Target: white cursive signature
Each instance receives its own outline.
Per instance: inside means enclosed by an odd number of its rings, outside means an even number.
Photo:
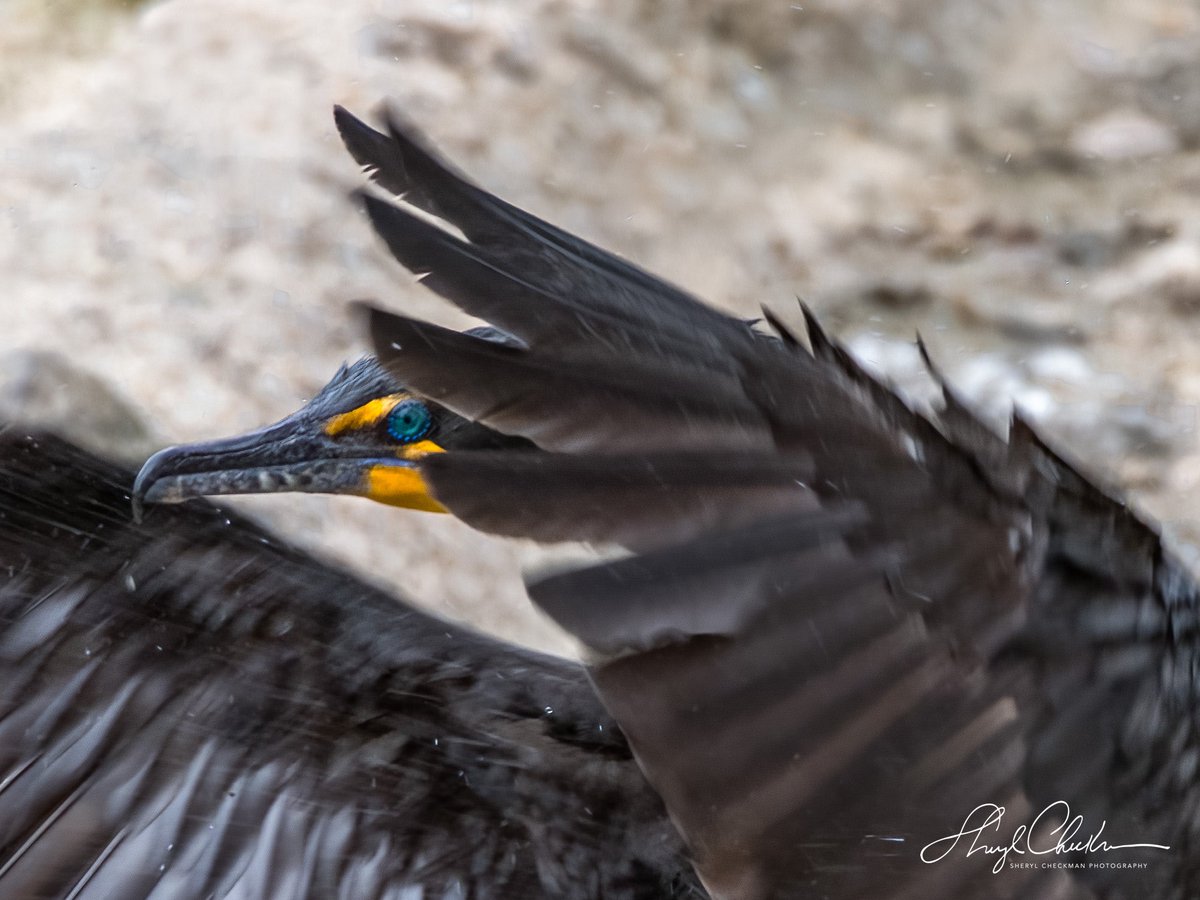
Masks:
[[[983,832],[989,828],[998,833],[1005,813],[1005,807],[990,803],[981,804],[969,813],[958,832],[932,841],[923,848],[920,855],[923,862],[930,864],[943,860],[962,840],[971,839],[967,856],[977,853],[999,856],[991,871],[998,874],[1004,867],[1010,853],[1021,855],[1042,855],[1080,852],[1095,853],[1126,849],[1143,848],[1169,850],[1170,846],[1151,843],[1111,844],[1101,839],[1106,823],[1102,821],[1100,827],[1085,839],[1076,837],[1083,825],[1082,815],[1072,817],[1069,805],[1064,801],[1056,801],[1044,808],[1028,825],[1022,824],[1015,829],[1009,842],[995,845],[986,844],[981,839]],[[1039,847],[1034,844],[1039,822],[1053,810],[1060,811],[1063,820],[1045,836],[1038,835]]]

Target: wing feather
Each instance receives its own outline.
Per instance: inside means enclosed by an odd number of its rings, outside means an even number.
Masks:
[[[692,849],[707,886],[718,897],[1188,897],[1200,891],[1193,825],[1200,813],[1197,656],[1200,592],[1152,527],[1048,446],[1018,417],[1007,437],[992,432],[946,384],[942,419],[927,420],[830,338],[806,309],[811,352],[783,328],[775,341],[523,213],[447,171],[409,126],[393,124],[389,135],[363,132],[355,156],[375,169],[378,183],[457,227],[465,237],[440,240],[432,288],[521,339],[521,354],[473,356],[446,340],[429,352],[389,342],[393,320],[377,313],[370,324],[384,364],[431,396],[451,384],[458,410],[578,460],[511,466],[513,485],[491,506],[477,494],[504,476],[502,459],[429,461],[424,470],[448,507],[490,530],[531,536],[632,534],[647,552],[531,585],[533,599],[592,647],[594,681]],[[1061,798],[1107,835],[1171,845],[1172,851],[1128,850],[1120,858],[1143,869],[990,870],[995,859],[958,853],[933,866],[920,862],[920,848],[957,827],[976,804],[997,803],[1020,823]],[[713,467],[713,506],[699,508],[685,479],[658,493],[600,454],[614,450],[620,460],[649,456]],[[749,470],[768,476],[771,455],[798,462],[811,503],[773,506],[770,496],[788,489],[737,481]],[[373,200],[375,223],[401,262],[418,258],[416,227]],[[696,378],[707,379],[712,405],[704,405]],[[652,523],[664,540],[644,542],[645,523]]]

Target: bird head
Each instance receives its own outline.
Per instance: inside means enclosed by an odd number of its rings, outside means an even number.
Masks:
[[[140,517],[143,504],[176,503],[203,496],[297,492],[358,495],[389,505],[442,513],[446,510],[433,496],[415,462],[424,456],[449,450],[509,448],[529,442],[501,434],[409,393],[374,357],[367,357],[342,368],[303,408],[274,424],[243,435],[165,448],[146,460],[136,479],[133,492],[134,517]]]

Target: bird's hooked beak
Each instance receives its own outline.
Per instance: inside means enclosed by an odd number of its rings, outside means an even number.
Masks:
[[[174,503],[205,496],[299,492],[356,495],[397,506],[444,513],[444,507],[433,497],[417,465],[420,457],[443,449],[428,439],[400,447],[378,439],[367,413],[360,414],[353,429],[331,427],[331,423],[312,419],[303,410],[273,425],[239,436],[165,448],[149,458],[137,475],[131,495],[134,519],[140,521],[146,504]]]

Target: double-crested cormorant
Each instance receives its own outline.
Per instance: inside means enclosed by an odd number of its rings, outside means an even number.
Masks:
[[[339,109],[336,120],[349,149],[380,187],[458,231],[364,193],[370,220],[396,257],[433,289],[505,336],[462,334],[380,311],[367,313],[376,352],[399,386],[475,422],[534,445],[411,455],[401,463],[416,494],[489,531],[548,539],[616,540],[639,552],[531,585],[532,599],[591,647],[593,681],[684,837],[708,890],[718,897],[1039,898],[1200,896],[1200,867],[1191,847],[1200,824],[1196,585],[1144,521],[1078,473],[1016,416],[1006,438],[987,429],[948,387],[942,413],[928,420],[864,371],[808,318],[809,348],[768,314],[775,336],[716,311],[680,290],[486,193],[441,162],[412,128],[392,117],[381,134]],[[140,490],[181,498],[209,478],[186,447],[143,472]],[[242,442],[240,465],[256,471],[253,442]]]

